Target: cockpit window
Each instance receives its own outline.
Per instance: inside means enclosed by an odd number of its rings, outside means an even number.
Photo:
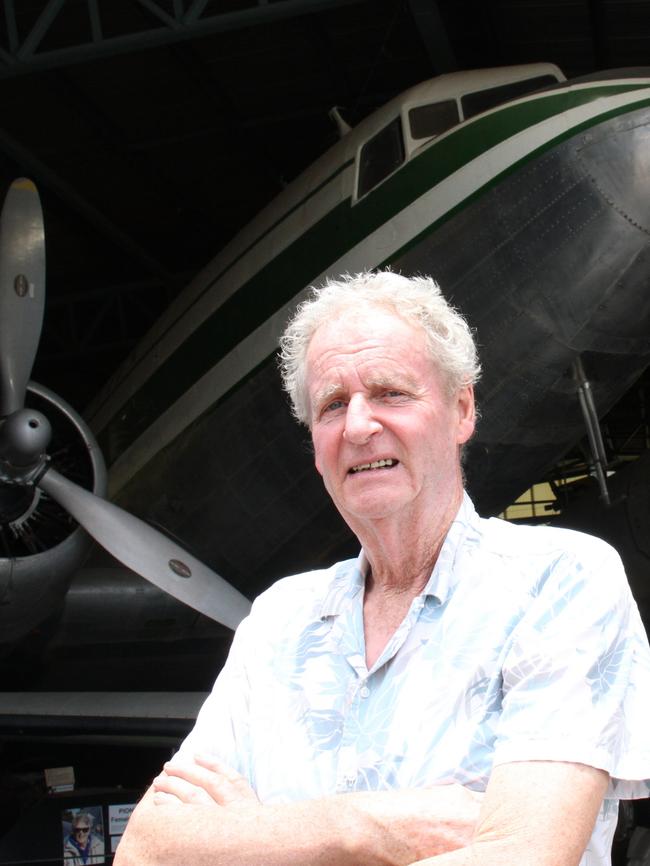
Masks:
[[[463,114],[466,119],[508,101],[543,88],[558,84],[557,79],[551,75],[543,75],[530,79],[514,82],[465,95],[461,99]]]
[[[411,137],[415,139],[427,139],[441,134],[459,123],[459,115],[456,100],[447,100],[441,102],[418,106],[409,110],[408,114]]]
[[[404,160],[404,148],[400,118],[398,117],[367,142],[361,149],[360,156],[358,190],[358,197],[363,196],[382,181],[386,177],[402,164]]]

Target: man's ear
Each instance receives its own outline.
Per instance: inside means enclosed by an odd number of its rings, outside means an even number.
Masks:
[[[314,464],[316,469],[318,473],[322,476],[323,474],[318,456],[316,451],[315,444],[313,440],[313,434],[311,439],[312,445],[312,452],[314,456]],[[310,428],[310,432],[312,432],[311,427]]]
[[[457,394],[458,421],[457,440],[459,445],[466,443],[474,433],[476,420],[474,390],[472,385],[468,385],[461,388]]]

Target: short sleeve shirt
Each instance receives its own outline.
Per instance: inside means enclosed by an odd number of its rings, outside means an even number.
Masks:
[[[358,559],[279,581],[255,601],[250,616],[239,626],[229,658],[181,752],[211,752],[245,776],[264,803],[281,803],[358,790],[380,790],[456,782],[477,791],[485,791],[493,766],[513,761],[552,760],[582,763],[608,771],[612,780],[581,866],[608,865],[619,799],[650,796],[650,650],[617,553],[603,541],[581,533],[546,527],[525,527],[479,518],[466,495],[427,583],[373,667],[366,667],[362,607],[367,562],[362,551]]]

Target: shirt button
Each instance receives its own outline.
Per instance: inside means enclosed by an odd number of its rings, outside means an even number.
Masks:
[[[366,686],[364,685],[360,690],[360,697],[364,699],[369,697],[370,693],[370,689]]]

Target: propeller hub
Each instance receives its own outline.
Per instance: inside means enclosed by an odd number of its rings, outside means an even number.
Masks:
[[[33,482],[41,473],[47,462],[45,452],[51,438],[51,424],[42,413],[31,409],[21,409],[8,416],[0,426],[0,481],[22,484]]]

